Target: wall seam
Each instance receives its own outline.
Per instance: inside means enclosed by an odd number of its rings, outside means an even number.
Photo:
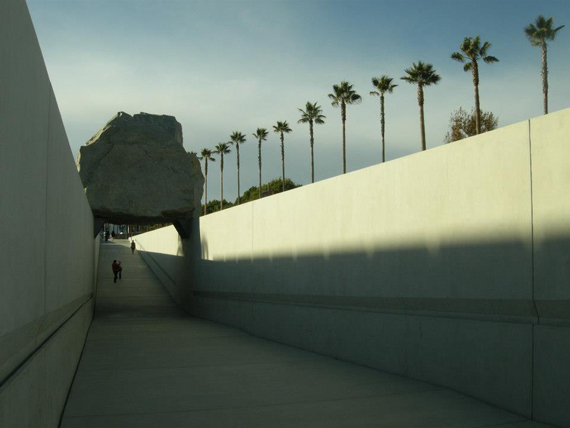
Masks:
[[[18,372],[33,358],[42,350],[55,335],[59,333],[62,328],[93,298],[89,297],[74,310],[60,325],[57,329],[56,329],[48,336],[13,369],[4,379],[0,379],[0,389],[13,377],[17,376]]]
[[[534,255],[535,251],[534,232],[534,212],[533,189],[533,175],[532,152],[531,125],[531,119],[528,122],[528,137],[529,159],[530,194],[530,209],[531,231],[531,292],[532,300],[537,319],[537,322],[531,326],[531,387],[530,394],[531,402],[530,415],[532,420],[534,420],[534,390],[535,368],[535,328],[540,322],[539,312],[536,304],[535,295],[535,264]]]
[[[251,211],[251,235],[250,258],[250,263],[252,263],[254,258],[254,236],[255,230],[254,225],[255,227],[255,206],[252,202]],[[250,304],[251,309],[250,310],[250,322],[247,323],[249,328],[249,324],[251,323],[251,325],[255,324],[255,318],[256,320],[255,313],[256,311],[255,304]],[[255,288],[258,288],[257,285],[254,285]]]
[[[78,373],[79,368],[85,349],[87,341],[92,325],[92,321],[91,321],[87,330],[81,351],[77,363],[74,373],[69,386],[63,406],[62,406],[58,423],[57,428],[61,428],[66,408],[68,403],[72,388]]]
[[[50,84],[48,91],[48,101],[47,124],[47,139],[46,162],[45,189],[44,225],[44,316],[47,311],[47,284],[48,280],[47,275],[47,265],[48,261],[47,258],[48,250],[47,246],[48,240],[48,194],[49,166],[50,144],[50,132],[51,120],[50,122],[51,112],[52,89]]]

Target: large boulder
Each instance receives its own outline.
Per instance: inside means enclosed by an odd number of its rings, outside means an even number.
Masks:
[[[191,217],[199,217],[204,180],[196,154],[185,152],[182,143],[182,126],[173,116],[157,115],[142,113],[132,116],[120,111],[80,149],[77,160],[77,167],[91,207],[95,217],[116,224],[143,224],[174,223],[177,228],[181,224],[189,224]]]

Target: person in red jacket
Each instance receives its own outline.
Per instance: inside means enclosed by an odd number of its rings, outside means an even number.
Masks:
[[[112,264],[112,270],[114,274],[114,283],[118,282],[117,281],[117,275],[121,280],[121,275],[122,271],[121,262],[116,260],[114,260]]]

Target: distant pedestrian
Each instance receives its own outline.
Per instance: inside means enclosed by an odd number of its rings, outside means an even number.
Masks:
[[[136,245],[134,239],[133,239],[130,247],[132,251],[132,253],[133,255],[136,247]]]
[[[109,239],[109,233],[108,229],[105,233],[105,241],[106,243]]]
[[[121,263],[120,261],[114,260],[112,264],[112,269],[114,276],[114,283],[118,282],[117,281],[117,275],[119,279],[123,279],[121,278],[122,270]]]
[[[115,240],[116,235],[114,231],[113,230],[111,234],[112,240]]]

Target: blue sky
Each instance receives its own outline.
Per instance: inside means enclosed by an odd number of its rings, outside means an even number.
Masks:
[[[496,65],[481,65],[481,107],[498,115],[500,127],[541,115],[540,49],[530,46],[521,29],[538,15],[553,16],[556,25],[568,24],[549,48],[550,111],[570,107],[570,1],[501,0],[472,2],[462,1],[257,1],[27,0],[74,155],[79,148],[118,111],[174,115],[183,127],[185,149],[196,152],[229,139],[230,133],[236,130],[246,133],[249,139],[241,149],[241,191],[257,184],[257,145],[251,135],[258,126],[271,129],[277,120],[288,120],[293,130],[285,139],[287,176],[304,185],[310,181],[308,124],[297,124],[298,110],[309,100],[321,104],[328,123],[315,128],[315,160],[317,181],[342,172],[340,112],[332,107],[327,97],[335,83],[348,79],[363,98],[363,103],[347,108],[347,160],[349,172],[380,162],[379,98],[369,96],[372,77],[386,74],[397,79],[399,85],[386,101],[387,160],[419,151],[419,116],[415,87],[399,80],[404,70],[419,59],[433,64],[443,80],[425,91],[427,149],[443,144],[451,112],[461,106],[470,110],[473,104],[472,77],[450,58],[464,37],[479,35],[494,45],[489,53],[501,59]],[[266,180],[280,176],[279,135],[272,133],[263,148],[263,175]],[[225,163],[224,196],[232,201],[237,195],[235,155],[231,154]],[[219,198],[219,172],[217,163],[209,172],[209,198]]]

